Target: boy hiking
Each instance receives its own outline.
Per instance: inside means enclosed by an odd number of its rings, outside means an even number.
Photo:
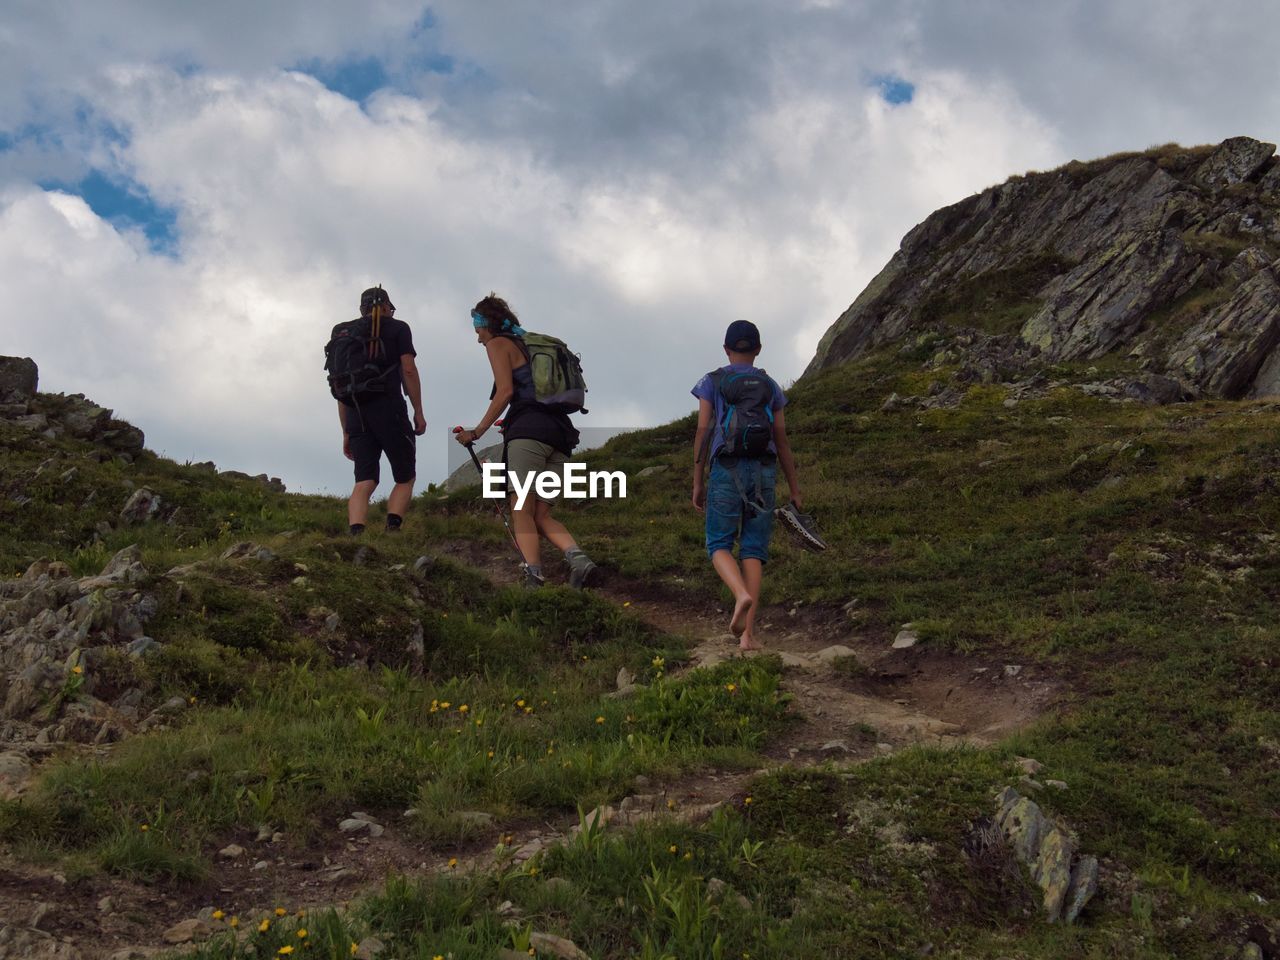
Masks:
[[[743,651],[761,649],[754,636],[754,625],[773,524],[777,465],[781,463],[792,503],[797,511],[803,503],[785,427],[784,407],[787,399],[774,380],[753,364],[761,351],[760,333],[752,322],[739,320],[729,325],[723,346],[729,363],[701,378],[691,392],[700,402],[694,449],[693,506],[706,514],[706,549],[716,571],[736,600],[729,627]],[[704,466],[711,463],[709,485],[704,478]],[[739,559],[732,554],[735,539],[739,541]]]
[[[424,434],[426,426],[411,331],[406,323],[394,318],[395,307],[381,286],[364,290],[360,300],[361,317],[335,326],[325,350],[331,393],[337,399],[344,455],[354,462],[355,484],[347,506],[350,532],[354,537],[364,531],[372,494],[378,486],[381,456],[387,456],[395,484],[387,500],[386,530],[398,531],[411,500],[416,472],[416,436]],[[411,425],[403,397],[407,395],[415,411]]]

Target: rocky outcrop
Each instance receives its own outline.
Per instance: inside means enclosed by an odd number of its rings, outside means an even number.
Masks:
[[[114,648],[123,653],[145,636],[144,626],[157,610],[156,598],[138,588],[147,574],[136,545],[119,551],[97,576],[74,578],[64,564],[42,560],[34,562],[20,579],[0,583],[0,720],[55,725],[46,731],[46,740],[96,738],[106,717],[93,704],[96,679],[94,667],[102,658],[102,651]],[[56,723],[77,703],[98,721],[88,726],[77,721],[60,729]]]
[[[92,443],[100,447],[105,457],[118,456],[130,461],[143,451],[145,438],[142,430],[114,417],[111,410],[99,406],[82,395],[54,395],[37,393],[38,367],[30,358],[0,357],[0,423],[7,423],[50,440],[67,437]]]
[[[998,796],[996,823],[1019,862],[1027,866],[1032,878],[1042,888],[1044,914],[1050,922],[1073,923],[1096,892],[1098,881],[1098,861],[1090,856],[1076,858],[1077,842],[1065,826],[1047,817],[1036,802],[1009,787]]]
[[[1095,359],[1115,352],[1140,358],[1149,372],[1177,379],[1183,393],[1236,397],[1280,394],[1280,291],[1275,280],[1280,249],[1280,164],[1273,145],[1238,136],[1215,147],[1188,149],[1170,146],[1016,178],[936,212],[908,233],[890,262],[824,335],[806,375],[844,363],[872,349],[914,338],[939,327],[982,329],[1025,347],[1008,351],[1026,368],[1049,361]]]
[[[1174,348],[1171,358],[1172,369],[1203,386],[1209,393],[1226,397],[1280,395],[1280,326],[1280,283],[1278,279],[1279,261],[1261,268],[1238,287],[1229,300],[1207,314],[1186,333]]]

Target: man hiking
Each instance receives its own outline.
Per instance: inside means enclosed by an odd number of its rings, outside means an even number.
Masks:
[[[411,331],[407,323],[394,318],[395,307],[386,291],[379,286],[365,290],[361,296],[359,319],[335,325],[325,353],[331,391],[338,400],[338,414],[343,437],[343,453],[354,462],[355,484],[347,505],[350,533],[354,536],[364,532],[371,498],[379,482],[380,460],[385,453],[395,484],[387,500],[386,530],[398,532],[411,500],[416,472],[416,436],[424,434],[426,426]],[[407,395],[413,407],[412,425],[403,398]]]
[[[778,384],[754,364],[761,350],[760,332],[752,322],[740,320],[728,325],[723,348],[729,363],[701,378],[691,392],[700,402],[694,445],[693,506],[706,514],[705,531],[707,552],[718,575],[733,595],[735,604],[729,627],[743,650],[761,649],[753,634],[764,565],[767,561],[774,513],[777,464],[781,464],[795,510],[801,507],[801,494],[785,426],[784,407],[787,401]],[[703,476],[706,463],[711,462],[709,485]],[[739,559],[732,554],[735,539],[739,541]]]
[[[550,472],[563,477],[563,468],[580,437],[567,412],[582,410],[584,389],[539,397],[533,360],[565,370],[577,362],[560,340],[526,332],[505,300],[492,293],[476,304],[470,315],[478,343],[485,347],[494,382],[488,407],[473,429],[457,431],[454,438],[465,447],[480,438],[507,410],[503,424],[504,456],[507,472],[523,488],[534,476]],[[544,584],[540,555],[540,534],[563,552],[569,567],[572,588],[591,587],[600,572],[564,526],[551,515],[551,507],[558,494],[546,497],[535,491],[519,509],[511,499],[516,541],[524,561],[524,587],[537,588]],[[550,381],[549,389],[566,385]]]

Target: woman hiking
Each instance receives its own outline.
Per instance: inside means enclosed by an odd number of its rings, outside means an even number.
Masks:
[[[494,385],[488,408],[474,428],[454,434],[458,442],[466,446],[478,440],[503,414],[504,459],[507,475],[517,477],[522,489],[532,474],[554,473],[561,478],[556,490],[563,488],[563,467],[580,438],[566,412],[537,402],[528,349],[523,339],[526,332],[505,300],[492,293],[477,303],[470,314],[479,344],[484,345],[492,372]],[[517,543],[524,560],[524,587],[537,588],[545,583],[540,558],[540,534],[563,552],[570,571],[570,586],[579,589],[594,584],[600,570],[583,552],[565,526],[551,516],[551,505],[560,493],[543,498],[534,485],[522,508],[516,509],[514,496],[510,499]]]

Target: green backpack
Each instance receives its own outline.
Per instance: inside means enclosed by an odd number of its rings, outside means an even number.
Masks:
[[[565,342],[549,335],[528,332],[521,338],[513,338],[522,346],[530,364],[536,399],[540,403],[567,413],[589,413],[584,405],[587,389],[579,356],[570,350]]]

